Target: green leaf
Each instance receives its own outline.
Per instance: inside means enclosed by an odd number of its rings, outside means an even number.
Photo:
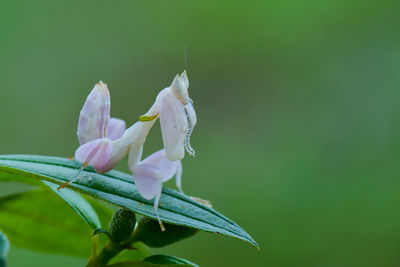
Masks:
[[[9,242],[6,236],[1,232],[0,233],[0,267],[5,267],[6,265],[6,259],[9,249]]]
[[[101,228],[98,228],[97,230],[96,228],[92,235],[93,236],[100,234],[106,234],[109,238],[110,236],[109,232],[108,232],[105,230]]]
[[[143,261],[129,261],[125,262],[121,262],[109,265],[106,266],[109,267],[194,267],[194,266],[198,267],[198,265],[179,264],[155,264]]]
[[[243,240],[257,247],[257,243],[244,230],[231,220],[209,207],[192,199],[187,196],[173,190],[167,189],[163,189],[163,193],[161,197],[159,212],[160,218],[165,222],[194,228],[210,232],[218,233]],[[97,174],[92,168],[88,168],[81,173],[82,178],[71,184],[68,188],[77,190],[126,208],[143,215],[155,219],[157,218],[153,208],[153,201],[142,198],[136,188],[131,175],[116,171],[111,171],[105,174]],[[76,174],[81,165],[77,162],[64,158],[41,156],[17,155],[4,155],[0,157],[0,181],[14,181],[23,183],[36,184],[35,180],[47,180],[54,183],[60,184],[71,180]]]
[[[190,266],[196,267],[200,267],[198,265],[191,262],[185,259],[179,258],[174,256],[166,255],[153,255],[144,259],[145,262],[161,265],[174,265],[174,264]]]
[[[91,233],[90,229],[74,211],[65,205],[65,202],[46,188],[39,188],[23,193],[0,198],[0,228],[8,237],[13,245],[19,247],[40,252],[63,254],[85,258],[89,256],[91,248],[91,243],[90,239]]]
[[[89,195],[82,195],[82,197],[90,204],[95,211],[99,218],[100,222],[101,225],[104,226],[108,225],[113,215],[114,211],[113,212],[114,207],[113,207],[108,203],[104,201],[95,198]]]
[[[66,202],[85,222],[94,230],[101,228],[101,225],[98,217],[95,211],[89,203],[78,193],[72,190],[65,188],[61,190],[57,190],[58,185],[52,183],[47,181],[41,181],[45,184],[54,192]]]

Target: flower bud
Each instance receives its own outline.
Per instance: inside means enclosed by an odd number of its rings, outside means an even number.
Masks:
[[[135,214],[131,211],[125,208],[122,208],[115,212],[111,220],[108,228],[112,241],[119,243],[126,241],[130,238],[131,234],[135,228],[136,220]]]
[[[136,231],[137,239],[145,244],[150,247],[163,247],[184,239],[188,238],[196,234],[199,231],[196,229],[167,223],[163,223],[166,231],[161,231],[158,221],[148,218],[143,218],[139,223]]]

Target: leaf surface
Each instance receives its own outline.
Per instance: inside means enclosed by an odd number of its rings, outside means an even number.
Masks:
[[[57,191],[58,185],[54,184],[48,181],[41,181],[46,185],[55,193],[65,201],[84,221],[94,230],[101,228],[101,224],[96,212],[88,202],[78,193],[70,189],[66,188]]]
[[[141,261],[129,261],[125,262],[122,262],[109,265],[106,266],[109,267],[193,267],[198,265],[179,264],[155,264],[147,262]]]
[[[160,218],[164,221],[170,223],[189,227],[210,232],[218,233],[243,240],[257,247],[257,243],[244,230],[231,220],[209,207],[192,199],[189,197],[176,191],[164,188],[160,201],[159,214]],[[69,188],[85,193],[123,207],[125,207],[135,212],[154,219],[157,218],[153,208],[153,201],[142,198],[136,188],[131,175],[114,170],[104,174],[97,174],[92,168],[88,168],[81,172],[80,178],[69,186]],[[37,184],[38,181],[45,180],[58,184],[66,182],[74,178],[80,167],[79,163],[65,158],[42,156],[18,155],[2,155],[0,158],[0,181],[11,181],[32,184]]]
[[[185,259],[184,259],[169,255],[153,255],[144,259],[145,262],[161,265],[182,265],[195,267],[199,267],[198,265],[191,262]]]
[[[2,267],[6,266],[6,259],[9,249],[9,242],[6,236],[1,232],[0,233],[0,267]]]
[[[90,238],[91,234],[91,230],[74,211],[67,206],[63,200],[46,188],[39,188],[24,193],[7,196],[0,199],[0,228],[3,233],[7,235],[13,245],[19,247],[45,253],[63,254],[73,256],[86,258],[90,255],[91,243]]]

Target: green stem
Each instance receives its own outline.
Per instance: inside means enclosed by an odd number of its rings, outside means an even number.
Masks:
[[[86,266],[89,267],[101,267],[106,266],[107,263],[114,257],[124,249],[124,247],[119,246],[113,242],[109,240],[108,240],[106,244],[98,255],[90,259]]]
[[[109,261],[130,245],[135,242],[137,242],[135,232],[134,232],[130,238],[126,241],[122,243],[118,244],[109,239],[101,251],[96,257],[96,255],[92,255],[87,264],[86,267],[102,267],[106,266]]]
[[[92,236],[91,239],[92,245],[90,258],[92,258],[96,257],[97,253],[97,251],[99,239],[98,235],[94,235],[96,236]]]

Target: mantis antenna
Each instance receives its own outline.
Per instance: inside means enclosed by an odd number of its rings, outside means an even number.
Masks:
[[[183,69],[187,70],[187,50],[188,46],[186,43],[184,53],[184,66],[185,68]]]

